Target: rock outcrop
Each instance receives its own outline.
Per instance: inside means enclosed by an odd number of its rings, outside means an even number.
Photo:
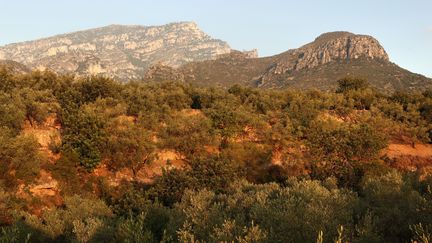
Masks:
[[[214,39],[199,29],[194,22],[181,22],[158,26],[129,26],[115,25],[60,35],[38,40],[6,45],[0,48],[0,59],[8,59],[22,63],[33,69],[49,69],[62,73],[73,73],[83,75],[100,74],[126,80],[137,79],[141,78],[149,67],[156,63],[160,63],[173,67],[177,67],[191,61],[200,61],[213,59],[222,54],[229,53],[231,49],[228,44],[220,40]]]
[[[289,71],[295,71],[312,68],[332,62],[350,62],[348,61],[361,58],[376,59],[385,61],[389,61],[389,57],[384,49],[376,39],[370,36],[364,35],[357,35],[347,32],[331,32],[320,35],[312,42],[297,49],[290,50],[279,55],[274,63],[268,71],[262,76],[261,81],[263,83],[274,78],[273,76],[283,74]]]

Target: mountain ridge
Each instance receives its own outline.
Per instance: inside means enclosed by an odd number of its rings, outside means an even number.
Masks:
[[[275,55],[266,57],[258,57],[257,50],[240,52],[232,49],[226,42],[213,38],[201,30],[195,22],[185,21],[158,26],[126,25],[113,24],[106,26],[63,34],[31,41],[0,46],[0,59],[7,59],[21,63],[32,69],[48,69],[61,73],[73,73],[79,75],[104,75],[124,81],[132,80],[159,81],[165,79],[176,80],[206,86],[210,85],[227,87],[238,84],[254,87],[269,88],[316,88],[325,90],[334,89],[337,80],[346,76],[359,76],[368,79],[372,85],[379,89],[388,91],[424,89],[432,85],[432,79],[410,72],[392,63],[384,47],[372,36],[344,31],[327,32],[318,36],[311,42]]]
[[[199,29],[198,25],[193,22],[178,22],[160,26],[120,25],[112,25],[69,33],[57,35],[36,40],[5,45],[0,47],[0,59],[8,59],[22,63],[34,69],[51,69],[57,72],[73,72],[81,75],[98,74],[114,77],[124,80],[141,78],[148,67],[157,62],[167,63],[172,66],[179,66],[187,62],[194,61],[213,59],[218,55],[230,52],[231,48],[226,42],[213,38]]]

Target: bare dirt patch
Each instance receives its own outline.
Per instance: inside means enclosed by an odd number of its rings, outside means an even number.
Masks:
[[[415,172],[419,173],[420,177],[424,178],[429,175],[432,175],[432,144],[414,144],[390,144],[385,151],[385,155],[392,160],[391,166],[399,170]]]
[[[156,178],[162,175],[163,170],[169,170],[175,168],[179,169],[183,168],[186,164],[184,160],[184,156],[176,151],[170,150],[163,150],[156,154],[156,159],[150,163],[145,165],[137,174],[137,180],[146,183],[153,183]]]
[[[29,202],[29,208],[32,213],[37,215],[41,213],[45,209],[59,206],[63,204],[63,199],[60,193],[59,185],[58,181],[53,178],[50,172],[41,169],[38,179],[32,184],[28,185],[22,184],[18,186],[18,190],[16,192],[16,196]],[[33,199],[37,199],[36,204]]]
[[[390,158],[394,158],[404,156],[411,156],[425,158],[432,158],[432,145],[430,144],[417,144],[413,145],[405,144],[390,144],[387,149],[386,151],[386,155]]]
[[[182,169],[186,164],[184,160],[184,156],[177,152],[172,150],[162,150],[155,155],[156,159],[149,163],[144,165],[134,176],[133,171],[129,168],[122,168],[116,171],[110,171],[104,163],[93,170],[93,175],[100,177],[105,177],[108,181],[111,186],[119,186],[122,181],[134,181],[142,183],[149,184],[153,183],[156,178],[162,175],[163,170],[169,170],[175,168]]]

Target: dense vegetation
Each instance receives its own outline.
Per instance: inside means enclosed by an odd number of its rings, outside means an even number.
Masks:
[[[0,242],[291,242],[427,242],[432,240],[432,177],[393,168],[393,161],[380,152],[393,140],[409,143],[429,143],[432,138],[432,92],[383,94],[369,87],[365,80],[353,78],[342,79],[336,92],[281,90],[259,90],[235,86],[227,90],[215,88],[199,88],[175,82],[146,83],[134,82],[123,84],[101,77],[76,78],[69,76],[58,76],[49,72],[15,75],[4,69],[0,71],[0,225]],[[132,170],[136,179],[143,167],[157,160],[157,153],[162,150],[172,150],[182,155],[184,166],[165,170],[152,184],[131,179],[113,187],[104,176],[99,176],[93,171],[103,165],[111,171],[119,171],[125,167]],[[54,161],[47,156],[34,136],[24,133],[24,126],[37,126],[54,114],[61,126],[61,142],[52,139],[48,148],[58,157]],[[42,171],[48,171],[59,184],[62,201],[58,206],[44,205],[44,200],[24,191],[39,179]]]

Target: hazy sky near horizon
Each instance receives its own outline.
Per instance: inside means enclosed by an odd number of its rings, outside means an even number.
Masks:
[[[376,37],[387,51],[392,61],[409,70],[432,77],[432,0],[365,0],[361,1],[347,0],[260,0],[220,0],[216,1],[194,0],[77,0],[72,1],[38,0],[0,0],[0,45],[36,39],[58,34],[113,24],[156,25],[182,21],[195,21],[201,29],[213,37],[221,39],[229,43],[232,48],[242,50],[257,48],[261,56],[273,55],[306,44],[322,33],[332,31],[344,30],[360,34],[367,34]]]

